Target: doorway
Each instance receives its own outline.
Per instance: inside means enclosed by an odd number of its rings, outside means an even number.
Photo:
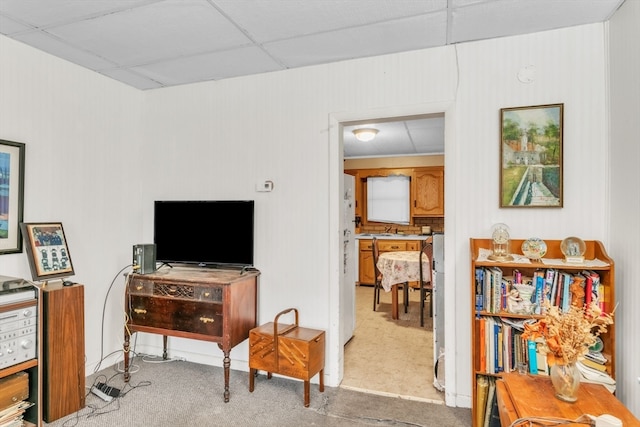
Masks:
[[[411,292],[408,313],[402,314],[399,320],[391,320],[391,294],[382,292],[380,304],[376,311],[372,311],[373,286],[356,286],[355,332],[353,337],[344,347],[344,373],[341,387],[383,395],[397,396],[409,399],[444,403],[443,387],[434,387],[434,343],[433,318],[429,317],[427,308],[425,328],[419,325],[419,292]],[[444,165],[444,113],[432,113],[413,116],[341,122],[342,136],[344,147],[340,154],[340,160],[346,169],[413,167]],[[371,152],[366,152],[365,147],[353,145],[355,141],[348,132],[363,127],[375,128],[383,138],[370,146]],[[440,163],[434,163],[429,158],[427,164],[423,163],[426,155],[437,156]],[[386,128],[394,134],[384,140]],[[356,158],[346,158],[345,153],[355,154]],[[396,148],[388,146],[386,142],[395,144]]]

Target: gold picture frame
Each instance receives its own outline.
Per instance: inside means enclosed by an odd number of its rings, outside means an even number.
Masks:
[[[55,278],[66,277],[74,275],[74,271],[62,224],[59,222],[51,222],[49,223],[21,223],[20,226],[26,243],[26,247],[33,280],[46,280]]]
[[[500,208],[518,208],[563,207],[563,104],[550,104],[536,106],[504,108],[500,111]]]

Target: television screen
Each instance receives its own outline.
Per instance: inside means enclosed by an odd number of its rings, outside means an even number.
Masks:
[[[201,266],[252,266],[254,245],[254,200],[240,200],[238,201],[155,201],[154,212],[154,242],[156,246],[156,260],[170,264],[175,263],[197,264]]]

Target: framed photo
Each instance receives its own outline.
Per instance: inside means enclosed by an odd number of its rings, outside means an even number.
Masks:
[[[0,140],[0,254],[6,254],[22,252],[22,239],[20,231],[20,224],[23,220],[25,144],[10,141]]]
[[[547,105],[501,109],[500,122],[501,127],[500,158],[500,207],[528,208],[541,207],[563,207],[563,104]]]
[[[45,280],[62,277],[73,276],[74,272],[70,255],[63,229],[62,223],[21,223],[22,233],[27,244],[27,252],[33,280]]]

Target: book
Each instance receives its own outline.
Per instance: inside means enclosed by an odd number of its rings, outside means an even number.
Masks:
[[[570,303],[570,293],[571,275],[567,273],[562,273],[563,277],[563,291],[561,299],[561,311],[566,313],[569,309]]]
[[[501,296],[502,270],[498,267],[491,268],[492,278],[492,298],[491,313],[499,313],[501,309],[501,305],[500,307],[502,297]]]
[[[484,418],[483,427],[489,427],[490,423],[492,408],[495,398],[495,378],[489,378],[486,407],[484,413]]]
[[[487,377],[481,375],[477,377],[476,386],[476,421],[475,426],[482,426],[484,423],[484,417],[486,409],[486,404],[488,395],[489,381]]]
[[[478,319],[479,325],[479,329],[478,334],[480,338],[479,341],[479,355],[480,363],[479,370],[482,372],[487,372],[486,357],[486,338],[485,340],[486,332],[485,330],[486,324],[485,318],[482,317]]]
[[[528,357],[529,363],[529,373],[534,375],[538,374],[537,351],[537,346],[536,342],[531,340],[527,340]]]
[[[543,294],[545,279],[541,272],[537,271],[534,275],[534,279],[535,289],[532,301],[534,304],[534,314],[541,314],[543,298]]]
[[[585,278],[585,305],[588,306],[591,302],[593,298],[593,277],[592,277],[590,272],[585,270],[581,273]]]
[[[483,302],[484,295],[483,291],[484,283],[484,268],[476,268],[475,273],[475,307],[476,311],[482,311],[484,306],[484,300]]]
[[[490,415],[489,420],[488,427],[501,427],[501,425],[498,405],[497,404],[497,390],[494,391],[492,400],[487,404],[490,405]],[[493,383],[495,389],[495,379],[490,379]]]
[[[606,372],[606,365],[595,362],[587,358],[584,358],[580,360],[582,364],[593,369],[594,369],[598,370],[602,372]]]

